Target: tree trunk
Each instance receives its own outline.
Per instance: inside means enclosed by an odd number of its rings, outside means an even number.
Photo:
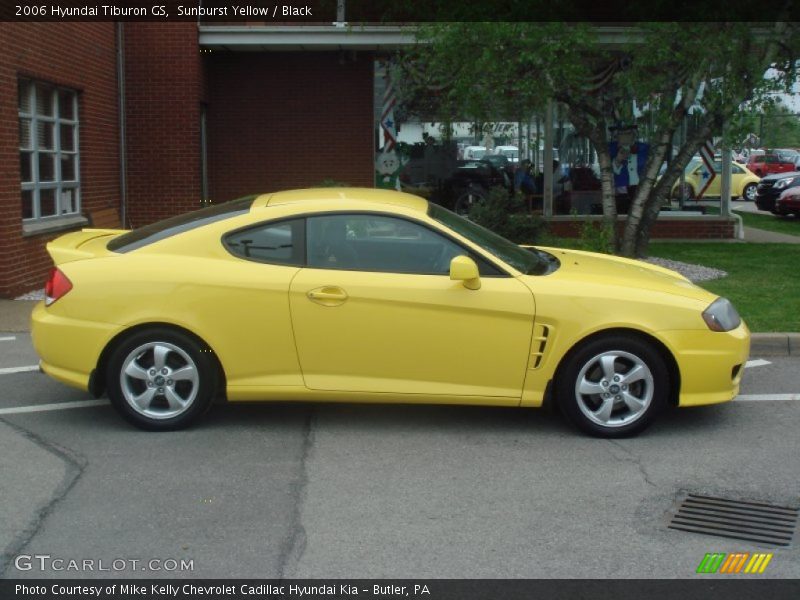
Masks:
[[[665,158],[666,153],[670,146],[674,131],[670,129],[662,132],[658,142],[653,146],[645,168],[645,173],[639,183],[636,196],[631,204],[625,226],[622,243],[619,249],[622,256],[637,257],[636,249],[641,237],[649,235],[649,224],[645,215],[654,211],[656,216],[660,208],[660,199],[655,198],[651,192],[655,186],[659,170]]]
[[[651,229],[659,214],[660,206],[657,202],[669,192],[673,184],[685,166],[706,140],[710,139],[712,135],[712,127],[711,123],[706,123],[695,132],[686,142],[652,191],[651,196],[653,200],[647,207],[640,222],[631,256],[638,257],[646,256],[649,244]]]

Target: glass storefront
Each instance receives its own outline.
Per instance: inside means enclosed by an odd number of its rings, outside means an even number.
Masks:
[[[533,114],[522,120],[511,120],[501,115],[491,121],[472,121],[456,115],[449,121],[444,121],[436,105],[436,90],[432,89],[422,101],[405,102],[393,79],[396,71],[388,59],[375,60],[374,95],[375,139],[375,186],[408,191],[460,212],[467,212],[472,198],[486,196],[493,187],[502,187],[511,195],[518,195],[532,211],[548,216],[601,215],[603,211],[599,162],[596,150],[588,140],[580,136],[565,116],[565,111],[552,101],[544,114]],[[623,124],[609,129],[609,147],[614,175],[615,200],[618,214],[626,214],[644,171],[650,149],[646,141],[647,124]],[[682,201],[675,208],[685,208]],[[550,173],[545,172],[549,163]]]

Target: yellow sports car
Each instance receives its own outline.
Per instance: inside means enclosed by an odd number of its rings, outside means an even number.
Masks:
[[[107,392],[115,408],[133,424],[151,430],[179,429],[202,415],[220,392],[230,401],[279,400],[467,404],[537,407],[552,400],[578,426],[593,436],[616,437],[639,433],[668,405],[689,406],[725,402],[736,396],[749,348],[749,332],[731,304],[669,270],[629,259],[559,249],[521,247],[437,205],[406,193],[368,189],[329,188],[281,192],[231,201],[130,231],[88,229],[62,236],[47,246],[56,265],[46,286],[46,299],[34,309],[32,336],[45,373],[98,396]]]
[[[758,184],[762,178],[747,169],[746,165],[733,162],[731,166],[731,197],[749,201],[755,201]],[[707,166],[700,159],[693,159],[685,169],[684,194],[684,199],[697,199],[700,192],[706,185],[710,177],[710,173]],[[721,193],[722,167],[721,161],[715,161],[714,166],[715,176],[703,194],[703,198],[710,197],[720,197]],[[679,189],[681,184],[679,179],[672,187],[672,196],[677,199],[680,195]]]

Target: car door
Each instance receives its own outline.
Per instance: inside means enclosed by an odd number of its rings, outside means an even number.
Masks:
[[[305,383],[310,389],[376,393],[441,395],[467,397],[496,397],[498,403],[516,404],[521,395],[530,346],[534,313],[533,294],[519,281],[486,262],[479,262],[482,273],[480,290],[472,290],[449,278],[449,263],[453,257],[470,253],[464,247],[417,221],[375,213],[325,214],[308,217],[306,230],[307,266],[299,271],[290,285],[290,307],[298,354]]]

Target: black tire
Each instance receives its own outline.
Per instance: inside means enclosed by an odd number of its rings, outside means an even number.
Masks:
[[[168,431],[182,429],[191,424],[208,410],[216,397],[219,383],[219,374],[216,362],[210,349],[201,344],[191,336],[176,330],[154,328],[135,332],[120,342],[110,355],[106,375],[108,394],[112,404],[122,417],[142,429],[153,431]],[[160,361],[161,368],[155,368]]]
[[[572,423],[589,435],[605,438],[616,438],[634,436],[648,427],[667,404],[671,385],[669,371],[662,356],[650,343],[633,336],[615,334],[592,339],[570,352],[559,369],[556,380],[556,398],[560,409]],[[585,393],[579,393],[579,387],[582,383]],[[605,370],[606,364],[612,367],[610,371]]]
[[[454,205],[454,211],[457,215],[468,217],[473,206],[485,204],[486,198],[484,194],[476,189],[472,189],[466,191],[458,197]]]
[[[745,186],[742,192],[741,199],[745,201],[755,201],[757,190],[757,184],[751,183]]]

